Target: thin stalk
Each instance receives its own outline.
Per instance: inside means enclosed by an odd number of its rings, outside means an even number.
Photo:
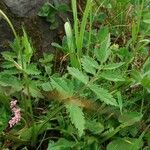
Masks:
[[[92,0],[88,0],[86,6],[82,20],[80,30],[80,34],[78,39],[77,50],[77,54],[79,58],[80,59],[82,55],[83,40],[86,26],[88,20],[88,16],[92,6]]]
[[[129,126],[129,122],[125,122],[127,123],[124,123],[118,126],[115,130],[110,133],[100,141],[100,145],[101,144],[108,140],[116,134],[121,130],[124,129],[124,128]]]
[[[141,21],[143,10],[144,4],[144,0],[142,0],[141,6],[139,3],[138,5],[140,5],[139,8],[140,6],[140,10],[137,17],[138,17],[137,20],[137,25],[135,25],[134,21],[133,23],[133,30],[136,30],[133,32],[135,32],[133,36],[133,46],[135,44],[137,40],[138,34],[140,31],[140,27]]]
[[[89,31],[88,43],[87,54],[88,56],[89,54],[91,41],[92,27],[92,22],[93,24],[92,17],[92,10],[91,8],[90,14],[90,18]]]
[[[0,14],[5,21],[6,19],[6,21],[9,25],[16,39],[18,39],[18,37],[13,25],[10,20],[0,8]]]

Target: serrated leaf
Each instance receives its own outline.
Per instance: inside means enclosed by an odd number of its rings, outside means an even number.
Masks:
[[[4,73],[0,74],[0,85],[4,87],[11,87],[16,91],[20,91],[21,90],[23,86],[20,80],[16,77],[12,75],[8,74],[2,74]]]
[[[39,61],[40,62],[43,64],[46,64],[52,62],[54,56],[53,55],[53,54],[44,53],[43,56],[43,58],[40,58]]]
[[[38,70],[36,65],[35,64],[32,64],[28,65],[26,69],[23,70],[29,75],[39,75],[41,72]]]
[[[68,69],[69,73],[70,74],[74,77],[77,78],[77,79],[85,84],[87,84],[89,80],[88,76],[84,74],[80,71],[78,71],[80,70],[75,68],[71,67],[66,68]]]
[[[1,66],[3,68],[7,69],[15,67],[14,63],[9,61],[6,61],[2,63]]]
[[[100,68],[99,67],[98,63],[92,58],[88,56],[84,56],[81,60],[82,64],[84,70],[89,73],[94,74],[96,73],[96,69]]]
[[[52,64],[48,64],[50,65],[45,66],[45,70],[48,75],[51,75],[52,71]]]
[[[103,102],[109,105],[118,106],[117,102],[116,101],[113,97],[107,90],[102,88],[95,84],[91,84],[87,86],[96,94],[98,99],[99,99]]]
[[[46,91],[52,91],[53,89],[51,84],[49,83],[51,82],[48,82],[44,83],[41,85],[43,90]]]
[[[13,52],[5,51],[6,52],[2,52],[1,54],[5,60],[9,61],[13,61],[13,60],[16,56],[17,55]]]
[[[84,132],[85,126],[85,121],[84,114],[82,110],[79,106],[72,104],[68,104],[70,105],[66,105],[67,113],[68,111],[71,121],[78,130],[79,136],[82,136]]]
[[[103,41],[105,38],[109,33],[108,27],[106,26],[102,28],[98,31],[98,40],[100,43],[103,42]]]
[[[99,48],[95,48],[95,54],[98,60],[102,63],[106,62],[106,61],[108,58],[110,54],[110,48],[109,50],[110,44],[110,34],[108,34],[102,42],[100,48],[98,47]]]
[[[53,88],[54,89],[55,89],[64,94],[70,96],[73,94],[73,90],[66,81],[62,78],[51,77],[51,84]]]
[[[107,80],[116,82],[121,81],[125,81],[125,79],[119,74],[117,73],[119,72],[109,71],[104,71],[106,72],[102,72],[99,76]]]
[[[102,68],[105,70],[112,70],[120,67],[125,64],[125,62],[121,62],[119,63],[114,63],[106,65]]]
[[[41,94],[39,87],[38,89],[38,83],[35,81],[29,81],[29,91],[32,97],[37,98],[43,98],[42,92]],[[28,89],[26,88],[22,91],[27,95],[28,95]]]
[[[69,148],[70,149],[75,143],[71,141],[69,141],[63,138],[61,138],[56,142],[55,143],[52,141],[50,141],[48,145],[48,149],[46,150],[66,150],[64,149]]]
[[[19,70],[16,68],[11,68],[6,70],[5,70],[1,73],[3,74],[7,74],[14,75],[19,73]]]
[[[24,50],[25,58],[26,62],[28,62],[29,63],[31,59],[33,53],[33,49],[30,42],[28,38],[28,36],[25,30],[23,28],[23,34],[22,41],[22,45],[23,45],[25,49]]]

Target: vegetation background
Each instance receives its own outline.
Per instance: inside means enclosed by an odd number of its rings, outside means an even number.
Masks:
[[[56,30],[59,26],[58,14],[63,13],[68,13],[71,19],[65,20],[64,27],[64,31],[58,40],[54,40],[51,44],[57,52],[57,56],[51,53],[43,53],[40,56],[32,43],[32,39],[27,35],[28,31],[22,26],[21,33],[17,32],[11,21],[1,9],[0,14],[1,18],[7,22],[14,36],[14,40],[9,45],[9,50],[1,52],[0,75],[0,149],[5,150],[89,150],[150,150],[150,120],[149,116],[150,104],[150,9],[150,0],[91,0],[83,1],[71,0],[70,4],[60,3],[53,4],[49,2],[44,3],[38,12],[37,15],[50,25],[48,30]]]

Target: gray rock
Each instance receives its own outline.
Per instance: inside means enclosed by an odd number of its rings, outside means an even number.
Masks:
[[[20,17],[27,17],[31,16],[36,15],[37,12],[42,5],[46,0],[4,0],[4,2],[11,11],[14,15],[15,14]]]
[[[50,23],[46,22],[46,19],[41,18],[37,16],[37,13],[42,6],[47,0],[0,0],[0,9],[2,9],[10,19],[12,22],[16,30],[20,33],[21,33],[21,29],[22,25],[24,26],[28,34],[31,38],[34,44],[34,45],[38,52],[49,51],[53,52],[52,51],[54,50],[52,46],[51,47],[51,42],[58,41],[59,33],[61,33],[62,32],[64,27],[64,23],[68,17],[68,14],[59,14],[59,16],[56,16],[59,22],[59,27],[55,30],[50,30]],[[9,49],[9,44],[14,38],[13,34],[9,27],[5,21],[0,19],[0,51],[3,51]],[[71,0],[49,0],[49,2],[54,4],[59,3],[64,3],[68,4]]]
[[[26,17],[35,16],[37,13],[39,9],[44,3],[48,1],[48,0],[3,0],[6,5],[11,11],[14,15],[15,14],[20,17]],[[52,3],[65,3],[67,4],[71,1],[67,0],[49,0],[49,2]]]

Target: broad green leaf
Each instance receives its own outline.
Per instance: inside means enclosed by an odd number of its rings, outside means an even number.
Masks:
[[[27,73],[29,75],[39,75],[41,72],[38,70],[36,65],[35,64],[31,64],[27,66],[25,70],[24,68],[25,73]]]
[[[101,44],[103,42],[105,38],[109,33],[108,27],[105,27],[101,28],[98,32],[98,40]]]
[[[145,63],[143,67],[144,71],[144,76],[149,75],[150,73],[150,57]]]
[[[125,81],[125,79],[119,74],[117,73],[119,72],[109,71],[105,71],[101,73],[100,74],[99,76],[107,80],[116,82],[121,81]]]
[[[50,54],[44,53],[43,56],[43,58],[40,58],[39,61],[40,62],[43,64],[46,64],[52,62],[54,56],[52,55],[54,54]]]
[[[21,72],[15,67],[16,68],[10,68],[6,70],[3,71],[3,74],[16,75]]]
[[[100,87],[98,87],[100,86],[95,84],[91,84],[87,86],[96,94],[98,99],[99,99],[103,102],[109,105],[118,106],[117,102],[116,101],[113,97],[107,90]]]
[[[136,112],[126,112],[128,113],[124,113],[118,117],[120,118],[118,119],[120,123],[128,123],[129,126],[134,124],[134,123],[138,122],[142,119],[143,115]]]
[[[89,73],[94,74],[96,73],[96,69],[100,68],[99,67],[98,63],[92,58],[88,56],[84,56],[81,60],[82,64],[84,70]]]
[[[125,64],[125,62],[121,62],[119,63],[114,63],[103,66],[103,69],[106,70],[112,70],[120,67]]]
[[[69,96],[71,96],[73,94],[73,90],[72,87],[70,87],[68,83],[62,78],[51,77],[51,84],[53,88],[54,89],[58,90],[60,92]]]
[[[2,52],[1,54],[5,60],[9,61],[13,61],[14,59],[15,57],[16,59],[16,54],[14,52],[4,51],[6,52]]]
[[[86,121],[86,129],[90,130],[93,134],[99,134],[104,130],[104,126],[99,122],[94,121],[96,120],[92,121],[88,120],[90,121]]]
[[[20,91],[23,87],[22,82],[16,77],[12,75],[8,74],[0,74],[0,85],[4,87],[10,87],[15,91],[13,92],[17,91]]]
[[[34,81],[28,81],[29,87],[29,91],[32,97],[39,98],[43,98],[43,96],[39,88],[38,87],[38,82]],[[28,95],[28,89],[26,88],[22,91],[27,95]]]
[[[1,65],[2,68],[9,69],[15,67],[14,63],[9,61],[4,61],[6,62],[2,62]]]
[[[58,4],[60,5],[56,6],[57,11],[61,12],[65,12],[69,10],[69,9],[68,5],[64,4]]]
[[[69,73],[70,74],[74,77],[76,78],[85,84],[87,84],[89,80],[87,75],[84,74],[80,71],[78,71],[80,70],[75,68],[71,67],[66,68],[68,69]]]
[[[148,24],[150,24],[150,19],[145,19],[142,21]]]
[[[84,132],[85,126],[85,121],[84,114],[82,110],[79,106],[72,104],[68,104],[70,105],[66,105],[67,112],[69,113],[69,116],[71,120],[72,124],[74,124],[74,125],[78,130],[79,137],[80,136],[82,136]]]
[[[120,139],[122,138],[115,140],[108,144],[107,146],[107,150],[140,150],[143,144],[143,142],[142,141],[138,142],[138,143],[137,145],[137,140],[139,139],[131,139],[127,138],[129,139],[126,138],[122,139],[124,138]]]
[[[143,14],[143,22],[149,24],[150,24],[150,11],[144,11]]]
[[[73,148],[73,146],[75,143],[71,141],[69,141],[63,138],[61,138],[56,142],[55,143],[52,141],[49,142],[47,150],[69,150],[72,146]]]
[[[110,48],[109,50],[110,44],[110,34],[108,34],[102,42],[100,48],[99,47],[95,48],[95,54],[98,60],[102,63],[106,62],[106,61],[108,58],[110,54]]]
[[[46,82],[41,85],[43,90],[46,91],[52,91],[53,89],[51,84],[49,83],[51,82]]]
[[[149,93],[150,93],[150,74],[149,76],[145,76],[142,80],[141,82],[142,86],[146,88]]]

